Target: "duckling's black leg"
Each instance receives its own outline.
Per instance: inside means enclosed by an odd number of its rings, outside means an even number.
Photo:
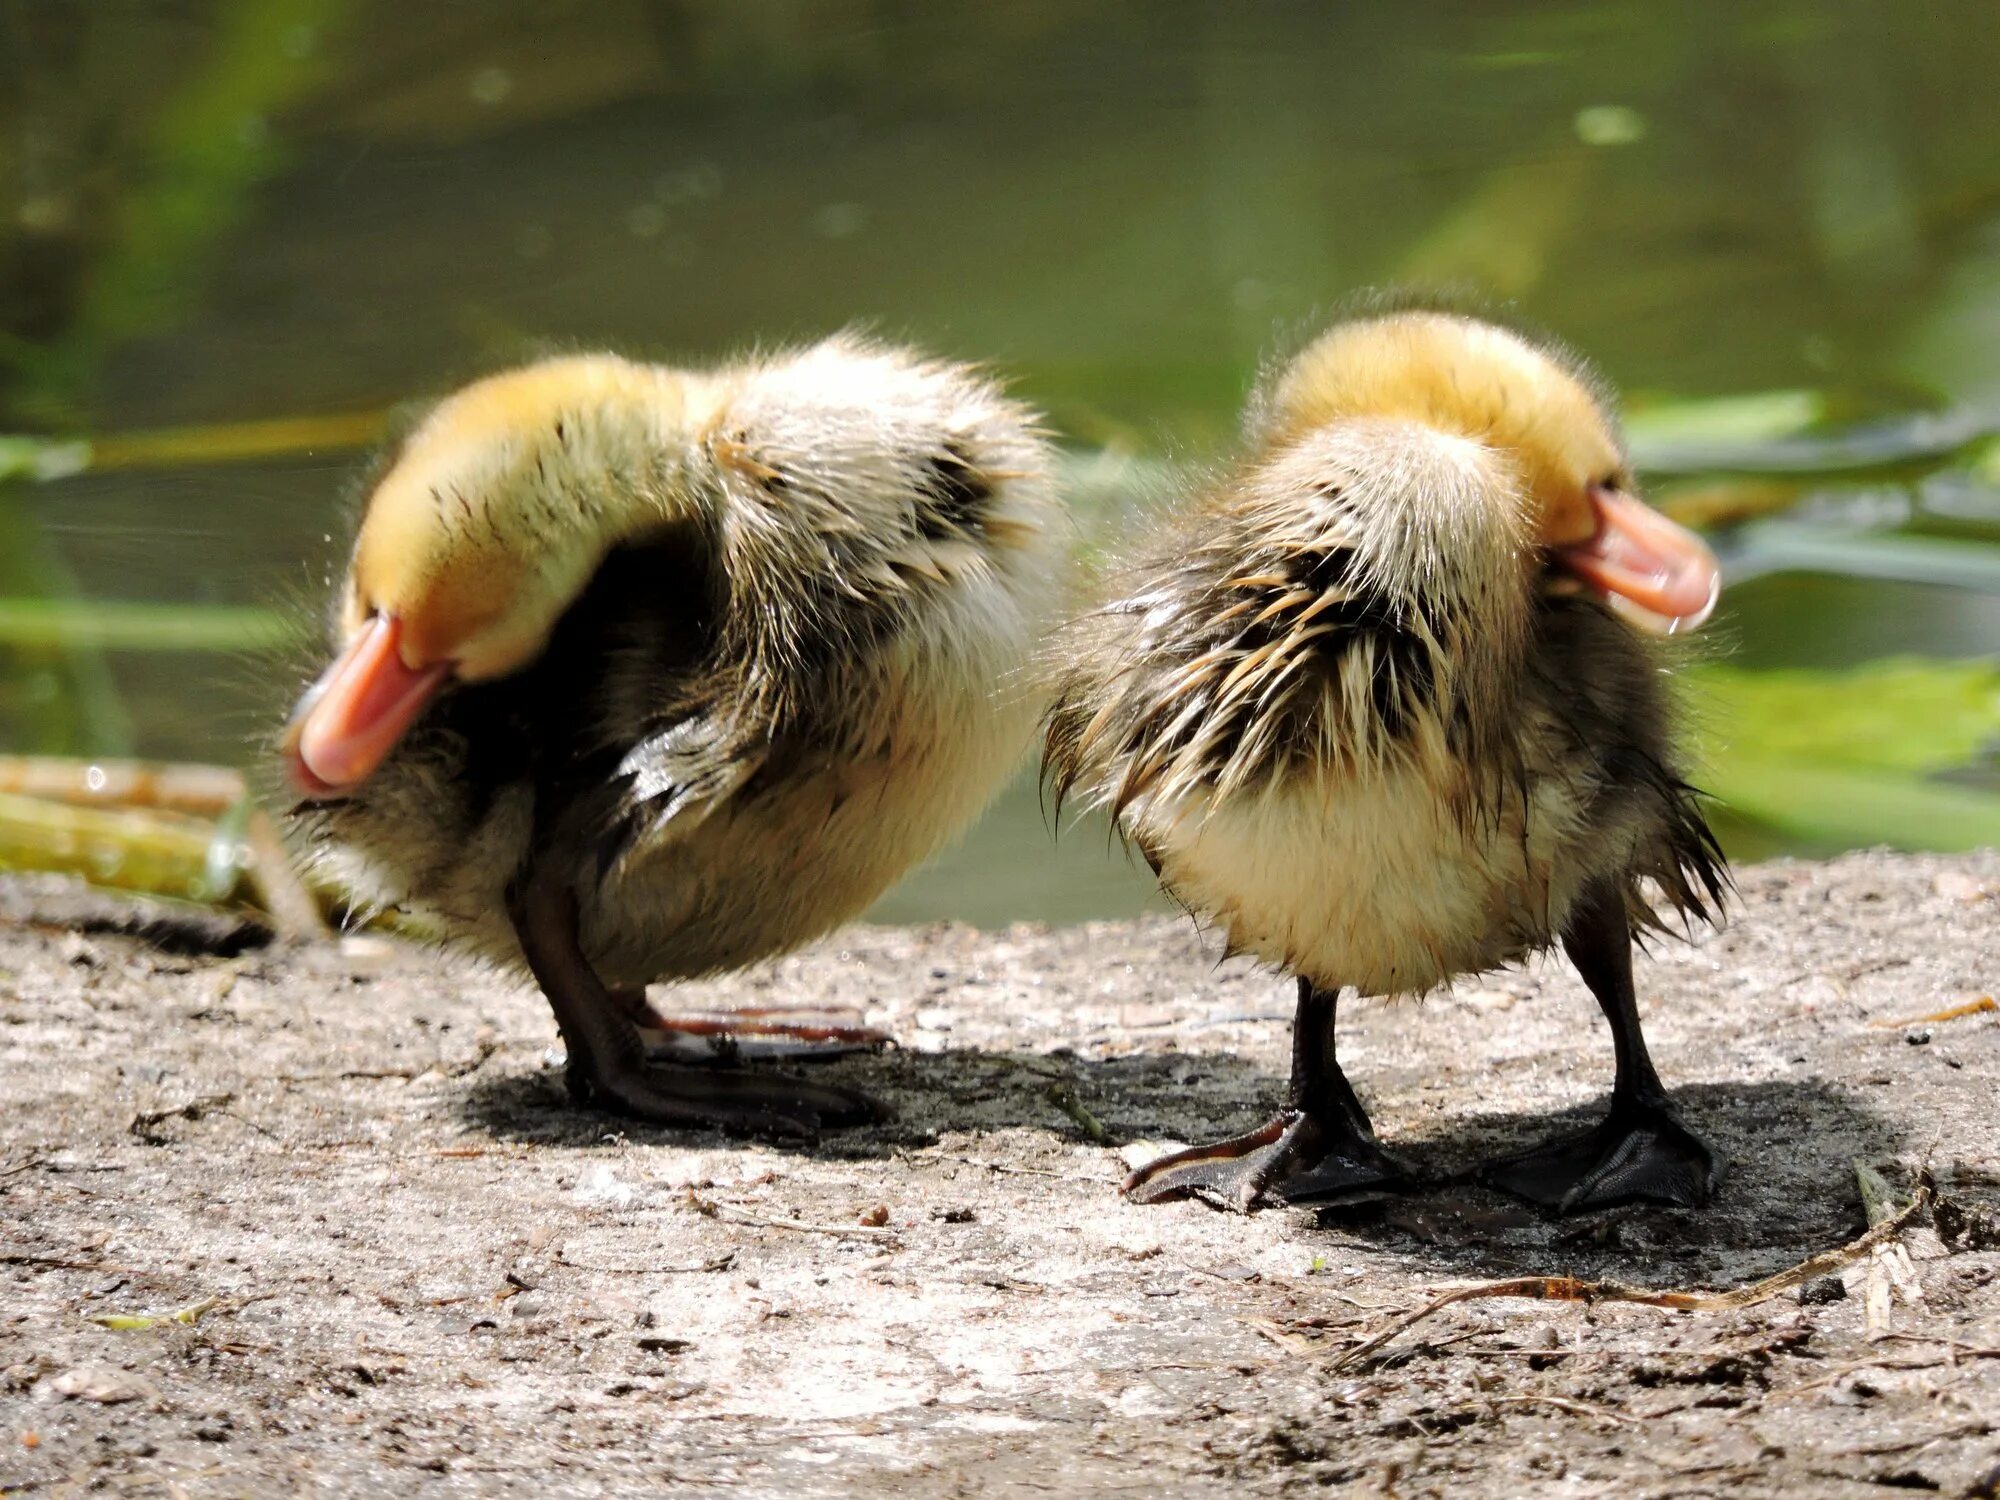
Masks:
[[[810,1137],[821,1128],[854,1124],[884,1117],[884,1107],[860,1092],[773,1073],[651,1066],[642,1033],[629,1014],[628,1001],[606,987],[581,952],[575,894],[561,883],[530,873],[508,893],[510,913],[528,966],[551,1004],[568,1053],[567,1080],[572,1097],[612,1112],[662,1124],[700,1126],[764,1135]]]
[[[1484,1176],[1496,1186],[1562,1212],[1605,1207],[1641,1198],[1686,1207],[1699,1207],[1724,1175],[1726,1160],[1684,1124],[1653,1066],[1642,1034],[1632,977],[1630,929],[1622,890],[1603,882],[1582,899],[1564,935],[1564,948],[1611,1025],[1617,1068],[1609,1113],[1595,1129],[1505,1158],[1487,1168]]]
[[[1396,1191],[1411,1185],[1407,1174],[1377,1143],[1367,1115],[1335,1058],[1336,991],[1320,990],[1301,977],[1294,1025],[1292,1070],[1287,1107],[1256,1131],[1228,1140],[1169,1154],[1130,1174],[1120,1190],[1141,1204],[1191,1195],[1243,1213],[1255,1207],[1271,1190],[1292,1201],[1341,1197],[1365,1191]]]
[[[727,1010],[662,1012],[653,1006],[642,989],[615,992],[620,1005],[641,1032],[648,1056],[654,1062],[680,1062],[699,1066],[758,1060],[819,1061],[883,1048],[895,1039],[888,1033],[862,1023],[857,1010],[751,1007]]]

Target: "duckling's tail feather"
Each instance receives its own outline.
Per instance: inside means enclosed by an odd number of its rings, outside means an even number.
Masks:
[[[1657,789],[1661,794],[1665,819],[1660,847],[1661,857],[1648,868],[1636,871],[1627,888],[1628,910],[1639,933],[1657,932],[1685,936],[1696,921],[1713,928],[1723,925],[1726,904],[1736,889],[1725,854],[1704,813],[1705,793],[1662,767]],[[1680,916],[1679,932],[1661,908]],[[1650,880],[1651,891],[1639,885],[1642,876]]]

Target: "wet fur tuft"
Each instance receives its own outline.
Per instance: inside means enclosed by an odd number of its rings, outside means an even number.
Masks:
[[[1612,880],[1641,930],[1667,930],[1670,919],[1715,921],[1729,886],[1721,853],[1681,770],[1666,651],[1588,596],[1550,590],[1521,468],[1502,445],[1414,420],[1349,414],[1302,430],[1269,414],[1287,367],[1267,376],[1247,425],[1251,450],[1235,469],[1200,486],[1147,537],[1103,568],[1098,606],[1062,632],[1054,705],[1045,723],[1043,772],[1058,808],[1071,796],[1105,807],[1178,901],[1222,932],[1226,945],[1302,974],[1321,987],[1415,992],[1551,945],[1583,889]],[[1532,346],[1590,392],[1603,390],[1576,357],[1541,339]],[[1365,304],[1362,320],[1437,307],[1433,300],[1390,297]]]

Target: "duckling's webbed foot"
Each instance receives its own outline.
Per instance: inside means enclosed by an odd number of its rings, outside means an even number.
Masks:
[[[1290,1105],[1255,1132],[1169,1154],[1131,1173],[1120,1188],[1126,1197],[1145,1204],[1191,1195],[1236,1212],[1248,1212],[1273,1195],[1289,1201],[1322,1201],[1369,1193],[1406,1190],[1415,1184],[1405,1169],[1378,1144],[1364,1110],[1333,1056],[1334,992],[1318,991],[1301,979],[1295,1027]]]
[[[1726,1161],[1683,1123],[1671,1103],[1663,1097],[1654,1101],[1616,1101],[1601,1124],[1577,1136],[1554,1141],[1490,1164],[1484,1174],[1491,1184],[1559,1212],[1577,1212],[1645,1199],[1683,1207],[1700,1207],[1724,1172]]]
[[[1285,1109],[1256,1131],[1206,1146],[1190,1148],[1159,1158],[1129,1175],[1120,1189],[1132,1201],[1149,1204],[1192,1195],[1217,1207],[1247,1213],[1274,1195],[1288,1201],[1338,1198],[1366,1192],[1401,1190],[1411,1185],[1407,1174],[1369,1137],[1332,1137],[1325,1124],[1311,1114]]]
[[[820,1061],[883,1048],[894,1040],[891,1034],[863,1024],[859,1012],[849,1009],[750,1007],[730,1010],[662,1012],[653,1006],[642,991],[620,991],[616,998],[640,1031],[649,1060],[704,1066],[754,1060]]]
[[[1603,1122],[1582,1134],[1553,1141],[1489,1164],[1483,1174],[1491,1184],[1561,1212],[1577,1212],[1644,1199],[1684,1207],[1701,1207],[1726,1172],[1727,1160],[1683,1122],[1654,1069],[1643,1038],[1632,979],[1630,931],[1622,892],[1608,883],[1597,887],[1581,902],[1564,937],[1566,951],[1603,1010],[1613,1033],[1617,1069],[1610,1108]]]
[[[610,991],[584,958],[578,939],[578,916],[574,894],[564,886],[529,874],[509,894],[510,913],[527,963],[551,1004],[568,1053],[567,1081],[573,1097],[602,1109],[659,1124],[718,1128],[733,1132],[797,1138],[815,1136],[820,1129],[863,1123],[886,1116],[885,1107],[861,1092],[765,1072],[656,1066],[648,1060],[645,1039],[630,1012],[630,998]]]

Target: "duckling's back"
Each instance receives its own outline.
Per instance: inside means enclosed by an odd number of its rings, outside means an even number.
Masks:
[[[688,492],[649,510],[679,518],[613,546],[528,668],[448,693],[368,781],[318,814],[320,845],[365,892],[428,912],[455,938],[509,962],[518,956],[502,893],[531,850],[569,866],[586,952],[608,983],[627,986],[730,968],[808,940],[852,916],[971,821],[1026,750],[1041,702],[1027,671],[1054,607],[1069,544],[1034,418],[966,368],[846,338],[689,380],[661,453],[633,470]]]

